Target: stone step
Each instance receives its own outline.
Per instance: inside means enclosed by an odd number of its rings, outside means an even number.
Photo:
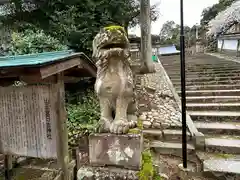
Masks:
[[[237,62],[223,60],[217,59],[217,61],[211,61],[205,62],[201,61],[197,61],[194,59],[189,59],[187,56],[186,63],[191,64],[193,64],[197,66],[202,66],[202,65],[206,66],[211,65],[218,65],[227,66],[234,65],[232,66],[239,65],[239,64],[235,63]],[[165,59],[165,60],[161,58],[160,57],[161,62],[165,65],[179,64],[180,66],[180,62],[178,58],[178,60],[176,59],[175,61],[171,59],[172,60],[168,59]]]
[[[187,62],[189,63],[185,62],[186,64],[185,65],[185,69],[188,70],[202,70],[200,69],[204,68],[204,66],[200,65],[192,64],[189,62]],[[170,65],[163,64],[163,67],[167,69],[174,70],[181,69],[181,65],[169,64]],[[215,67],[211,65],[206,67],[205,68],[205,70],[217,68],[218,67]],[[236,67],[235,67],[231,66],[233,67],[222,67],[225,68],[232,69],[232,68],[236,69]]]
[[[221,78],[225,78],[230,79],[236,77],[234,78],[239,79],[238,76],[239,78],[240,71],[238,72],[228,72],[226,71],[224,75],[222,72],[218,73],[212,72],[203,72],[205,73],[197,72],[185,72],[185,78],[191,80],[191,79],[195,79],[199,78],[201,80],[221,80]],[[166,70],[167,73],[170,78],[174,80],[174,79],[179,80],[181,79],[181,74],[175,74],[168,70]]]
[[[240,122],[240,115],[239,117],[238,112],[224,111],[225,112],[221,111],[187,111],[193,121],[210,122]],[[234,116],[235,115],[237,116]]]
[[[194,121],[194,123],[197,129],[204,134],[228,134],[240,135],[240,123],[228,122],[221,122],[223,123],[217,122],[204,122]]]
[[[204,62],[204,64],[200,63],[202,62],[197,62],[194,60],[186,59],[186,63],[194,63],[196,65],[207,65],[205,66],[209,65],[213,65],[213,62]],[[180,65],[179,59],[178,61],[171,61],[168,59],[167,59],[164,61],[161,57],[161,62],[165,65],[179,64]],[[224,65],[222,66],[229,65],[235,65],[238,63],[232,62],[234,63],[230,62],[231,63],[224,61],[226,60],[218,60],[217,63],[217,65]]]
[[[150,143],[150,148],[157,152],[157,153],[162,154],[166,154],[173,155],[182,156],[182,144],[180,143],[164,142],[155,140],[151,142]],[[193,145],[189,144],[187,144],[187,148],[188,154],[193,154],[195,149]]]
[[[187,106],[190,107],[197,107],[201,106],[204,107],[219,106],[230,106],[235,107],[236,106],[240,106],[240,103],[202,103],[204,104],[200,103],[187,103]]]
[[[240,179],[240,172],[239,168],[240,164],[240,161],[222,160],[205,160],[203,163],[204,172],[208,172],[223,173],[230,173],[235,175],[228,175],[228,179]],[[231,178],[229,177],[231,176]]]
[[[210,85],[196,85],[186,86],[186,90],[215,90],[220,89],[224,90],[229,89],[240,89],[240,84],[214,84]],[[181,91],[181,86],[177,86],[179,87],[175,87],[177,91]]]
[[[199,76],[207,76],[212,74],[217,75],[215,74],[222,75],[231,75],[236,74],[237,76],[240,72],[240,70],[236,70],[232,71],[216,71],[212,72],[202,71],[197,73],[195,72],[186,72],[186,78],[187,76],[191,77],[189,76],[194,76],[198,75]],[[167,71],[167,74],[171,77],[181,77],[180,70],[176,72]]]
[[[203,111],[207,110],[212,111],[240,111],[240,103],[236,103],[236,102],[234,103],[188,103],[186,104],[187,110],[192,111]]]
[[[231,85],[235,85],[240,84],[240,81],[238,80],[222,80],[220,81],[212,81],[196,82],[186,82],[186,86],[195,86],[193,85],[200,86],[215,85],[222,84],[226,85],[230,84]],[[174,86],[174,87],[179,88],[181,87],[181,81],[176,82],[172,81],[172,82]]]
[[[187,66],[186,68],[185,66],[185,71],[188,72],[193,72],[197,73],[204,72],[220,72],[227,71],[232,72],[232,71],[234,72],[240,69],[237,68],[239,67],[218,67],[214,66],[210,67],[199,67]],[[166,67],[168,66],[163,66],[166,71],[171,71],[173,72],[180,71],[180,67],[172,66]]]
[[[143,131],[144,136],[148,136],[149,138],[149,136],[155,139],[164,141],[164,142],[167,141],[173,142],[177,142],[181,141],[182,137],[182,131],[178,129],[167,129],[163,130],[163,134],[162,131],[158,129],[159,130],[155,129],[146,129],[144,130]],[[192,140],[191,134],[188,131],[187,133],[187,140],[190,141]]]
[[[209,67],[204,67],[198,66],[200,67],[194,66],[186,66],[185,69],[186,72],[189,73],[194,73],[192,72],[199,73],[213,73],[211,72],[218,73],[222,73],[223,71],[230,72],[237,72],[237,71],[239,67],[213,67],[215,66]],[[168,70],[166,71],[176,72],[176,70],[180,70],[181,69],[180,67],[172,66],[164,66],[164,69]]]
[[[186,80],[184,81],[189,82],[199,82],[212,81],[216,81],[231,80],[240,80],[240,76],[231,76],[219,77],[216,75],[217,76],[209,77],[198,77],[192,78],[186,77]],[[174,78],[170,77],[171,81],[176,82],[180,82],[181,80],[181,78]]]
[[[220,116],[225,117],[236,117],[240,116],[240,112],[224,111],[187,111],[187,113],[191,116],[213,116],[222,117]]]
[[[231,134],[232,133],[226,134],[217,134],[218,132],[213,134],[212,135],[210,131],[209,133],[205,134],[204,133],[205,138],[214,138],[223,139],[227,139],[240,140],[240,136],[238,133],[238,135],[233,133]]]
[[[240,154],[240,139],[233,139],[215,138],[205,138],[205,140],[206,152],[210,152],[217,153],[215,152],[221,153],[236,154]]]
[[[239,68],[238,70],[224,71],[221,70],[217,71],[212,72],[214,71],[208,71],[192,72],[186,72],[187,75],[194,75],[198,74],[199,75],[214,74],[220,74],[227,73],[225,74],[236,73],[240,73],[240,72]],[[166,72],[167,72],[169,76],[176,75],[176,76],[180,76],[180,69],[179,69],[175,71],[166,70]]]
[[[240,155],[228,154],[217,153],[213,153],[197,152],[196,154],[200,161],[202,161],[203,169],[206,172],[223,173],[227,173],[236,175],[238,175],[233,177],[236,179],[240,179]]]
[[[214,69],[224,68],[235,69],[240,66],[238,65],[240,64],[234,65],[236,64],[216,64],[218,65],[214,64],[195,64],[192,62],[186,62],[186,68],[198,69],[197,68],[203,69],[201,68],[206,69],[213,69],[216,68]],[[181,64],[177,63],[179,64],[175,63],[170,63],[172,64],[161,64],[165,67],[168,68],[180,68],[181,66]]]
[[[235,154],[219,153],[212,153],[197,151],[196,154],[200,161],[201,159],[201,161],[208,160],[220,159],[225,160],[240,160],[240,154]]]
[[[223,71],[213,70],[196,70],[190,69],[192,70],[187,69],[186,68],[185,73],[187,79],[190,76],[195,76],[193,77],[199,76],[197,77],[202,76],[218,76],[218,74],[222,75],[225,72],[226,73],[225,76],[232,74],[238,74],[240,71],[240,70],[229,70],[227,69]],[[181,77],[180,68],[178,69],[168,69],[164,68],[167,73],[169,76],[170,77],[174,76]]]
[[[205,93],[220,92],[232,92],[232,93],[236,92],[240,92],[240,89],[236,89],[226,90],[218,89],[216,90],[189,90],[185,92],[188,93]]]
[[[218,73],[208,74],[210,73],[202,74],[203,73],[199,74],[186,74],[186,78],[192,79],[193,78],[209,78],[217,76],[218,77],[234,76],[240,76],[240,72],[235,72],[237,73]],[[169,77],[173,79],[180,79],[181,75],[179,74],[169,74]]]
[[[186,99],[187,103],[227,103],[240,102],[240,96],[187,96]],[[181,100],[181,97],[180,98]]]
[[[220,90],[187,90],[186,92],[186,96],[204,96],[208,95],[215,96],[227,96],[240,95],[240,89],[224,90],[218,89]],[[177,91],[178,94],[181,94],[181,91]]]

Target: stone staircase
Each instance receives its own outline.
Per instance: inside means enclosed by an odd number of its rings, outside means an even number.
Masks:
[[[146,147],[150,147],[153,153],[154,158],[154,164],[157,166],[162,177],[167,177],[164,179],[172,179],[174,180],[179,179],[178,165],[182,163],[182,145],[181,141],[182,137],[181,118],[181,113],[177,102],[174,96],[178,94],[172,91],[173,87],[169,83],[164,72],[165,72],[163,68],[160,64],[156,63],[155,64],[156,73],[141,75],[137,75],[136,82],[138,102],[138,109],[140,113],[140,118],[143,122],[144,131],[143,129],[144,138],[150,140],[145,145]],[[194,170],[194,172],[200,171],[200,168],[198,167],[196,162],[197,160],[195,152],[195,141],[192,134],[189,130],[187,134],[188,144],[187,148],[189,157],[191,157],[188,162]]]
[[[167,179],[172,180],[179,179],[179,172],[178,166],[183,163],[182,162],[182,142],[181,144],[182,135],[181,126],[177,126],[179,127],[170,127],[162,131],[153,129],[147,129],[143,130],[144,137],[151,140],[149,145],[153,153],[155,166],[157,166],[159,170],[165,178],[162,179]],[[188,131],[187,136],[188,145],[187,143],[188,160],[188,167],[190,166],[191,167],[191,171],[195,173],[200,171],[201,168],[196,163],[198,160],[196,156],[194,143],[191,135]],[[185,180],[187,178],[180,178]],[[198,179],[201,180],[203,179]]]
[[[199,55],[186,58],[186,91],[187,111],[194,123],[197,129],[205,135],[205,146],[203,151],[196,150],[197,157],[202,163],[202,170],[205,172],[212,172],[219,179],[240,179],[240,100],[240,63],[232,61],[229,61],[208,55]],[[180,66],[180,56],[169,56],[167,57],[159,57],[161,62],[180,97],[181,95]],[[174,133],[179,137],[181,137],[181,131],[178,129],[174,131],[167,131],[167,135]],[[181,150],[181,146],[177,146],[170,143],[165,143],[160,146],[170,146]],[[189,145],[188,147],[189,151],[194,150],[190,139],[188,139]],[[155,146],[158,143],[152,142]]]

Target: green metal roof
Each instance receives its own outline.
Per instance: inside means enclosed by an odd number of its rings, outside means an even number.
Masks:
[[[82,53],[74,53],[74,52],[70,50],[68,51],[62,51],[48,52],[33,54],[22,55],[12,56],[6,56],[0,57],[0,68],[12,67],[27,66],[40,66],[46,64],[52,63],[70,58],[77,57],[81,56]]]

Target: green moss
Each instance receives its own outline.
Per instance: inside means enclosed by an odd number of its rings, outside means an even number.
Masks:
[[[151,154],[150,150],[146,150],[142,152],[142,166],[140,171],[138,175],[139,176],[139,180],[151,180],[149,179],[156,180],[161,180],[161,177],[157,174],[157,170],[155,168],[153,164],[152,154]]]
[[[232,154],[216,154],[216,157],[227,159],[229,158],[233,158],[235,156]]]
[[[153,169],[152,158],[150,151],[144,151],[142,154],[142,167],[139,173],[139,180],[147,180],[152,179],[154,171]]]
[[[143,130],[143,124],[141,119],[138,119],[137,123],[137,127],[141,130]]]
[[[119,30],[123,32],[124,33],[126,33],[124,28],[122,26],[114,25],[110,25],[112,26],[105,27],[104,30],[108,30],[112,31],[115,30]]]
[[[140,134],[141,130],[137,128],[133,128],[135,129],[130,129],[128,133],[133,134]]]
[[[143,124],[141,119],[138,119],[137,122],[137,127],[132,129],[130,129],[128,133],[133,134],[137,134],[141,133],[141,132],[143,129]]]

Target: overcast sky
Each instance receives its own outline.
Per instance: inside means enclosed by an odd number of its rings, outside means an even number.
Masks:
[[[169,20],[172,20],[179,24],[180,22],[180,0],[150,0],[151,4],[158,4],[158,9],[160,13],[159,19],[156,22],[152,23],[152,34],[159,34],[160,31],[163,23]],[[200,23],[201,15],[203,9],[212,5],[218,2],[218,0],[183,0],[184,2],[184,24],[190,26],[192,26],[197,23],[199,24]],[[129,33],[134,34],[140,36],[140,30],[138,26],[137,28],[133,29],[130,30]]]

